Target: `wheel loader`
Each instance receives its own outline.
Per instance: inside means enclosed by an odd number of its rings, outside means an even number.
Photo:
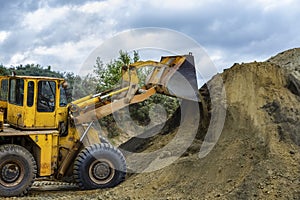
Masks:
[[[157,93],[198,101],[199,97],[193,55],[163,56],[159,62],[151,61],[141,61],[122,67],[122,79],[120,85],[115,89],[87,96],[69,103],[67,102],[66,89],[66,80],[59,78],[24,76],[0,76],[0,83],[0,132],[0,195],[5,197],[26,195],[35,180],[41,178],[53,181],[59,181],[63,180],[74,181],[82,189],[91,189],[113,187],[125,180],[126,170],[126,162],[122,152],[100,137],[99,131],[94,124],[95,121],[113,113],[125,107],[145,100]],[[146,66],[152,69],[146,80],[144,85],[140,85],[137,70]],[[178,80],[177,72],[194,88],[189,92]],[[179,88],[178,92],[174,94],[174,88]]]

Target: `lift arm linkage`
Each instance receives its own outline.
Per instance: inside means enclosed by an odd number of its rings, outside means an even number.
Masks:
[[[161,62],[149,61],[139,61],[122,68],[122,75],[121,86],[116,90],[112,90],[101,93],[95,95],[91,95],[75,101],[71,103],[70,111],[76,124],[80,124],[89,122],[93,120],[102,118],[129,105],[144,101],[156,93],[166,94],[164,95],[175,96],[169,92],[167,86],[169,81],[177,71],[184,67],[189,63],[189,69],[191,76],[186,78],[194,81],[197,84],[194,63],[192,55],[184,55],[182,56],[174,56],[162,57]],[[153,69],[146,79],[144,86],[139,86],[139,79],[137,74],[137,70],[144,67],[152,67]],[[197,85],[194,86],[197,90]]]

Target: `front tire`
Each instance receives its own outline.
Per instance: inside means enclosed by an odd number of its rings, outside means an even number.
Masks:
[[[37,170],[35,159],[29,151],[23,147],[16,145],[10,144],[0,146],[0,195],[5,197],[16,196],[22,196],[26,194],[30,188],[36,176]]]
[[[122,153],[117,149],[111,145],[106,143],[100,144],[95,144],[85,148],[79,153],[74,163],[74,172],[73,170],[75,180],[81,189],[89,189],[106,188],[113,187],[117,185],[122,182],[125,178],[126,172],[126,164],[125,159]]]

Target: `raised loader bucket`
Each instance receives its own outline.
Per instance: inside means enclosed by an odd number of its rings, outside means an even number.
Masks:
[[[198,89],[196,72],[193,55],[189,54],[190,55],[174,56],[162,57],[160,62],[166,64],[171,67],[156,67],[148,77],[147,81],[147,85],[159,85],[158,92],[167,95],[174,96],[185,99],[195,101],[200,101]]]

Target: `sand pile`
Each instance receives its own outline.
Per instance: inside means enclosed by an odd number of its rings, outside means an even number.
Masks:
[[[217,87],[217,81],[222,78],[226,95],[226,109],[225,122],[219,139],[210,153],[203,158],[199,158],[199,152],[208,127],[201,126],[191,145],[182,156],[166,167],[152,172],[136,174],[132,174],[118,187],[106,190],[83,191],[79,192],[72,191],[64,192],[63,196],[84,199],[224,199],[300,199],[300,111],[299,78],[300,50],[296,49],[278,55],[265,62],[255,62],[243,64],[235,64],[221,74],[215,76],[209,83],[209,88]],[[152,152],[167,145],[175,138],[180,125],[176,124],[180,118],[178,113],[167,125],[162,134],[157,134],[138,143],[132,140],[122,147],[139,152]],[[49,196],[62,195],[61,192],[32,192],[33,197],[26,198],[41,198]],[[173,157],[173,152],[165,152],[161,158]],[[147,164],[159,163],[157,159],[151,160]],[[188,135],[189,131],[188,125],[184,130]],[[191,111],[189,120],[194,119]],[[128,155],[128,159],[135,160]]]

